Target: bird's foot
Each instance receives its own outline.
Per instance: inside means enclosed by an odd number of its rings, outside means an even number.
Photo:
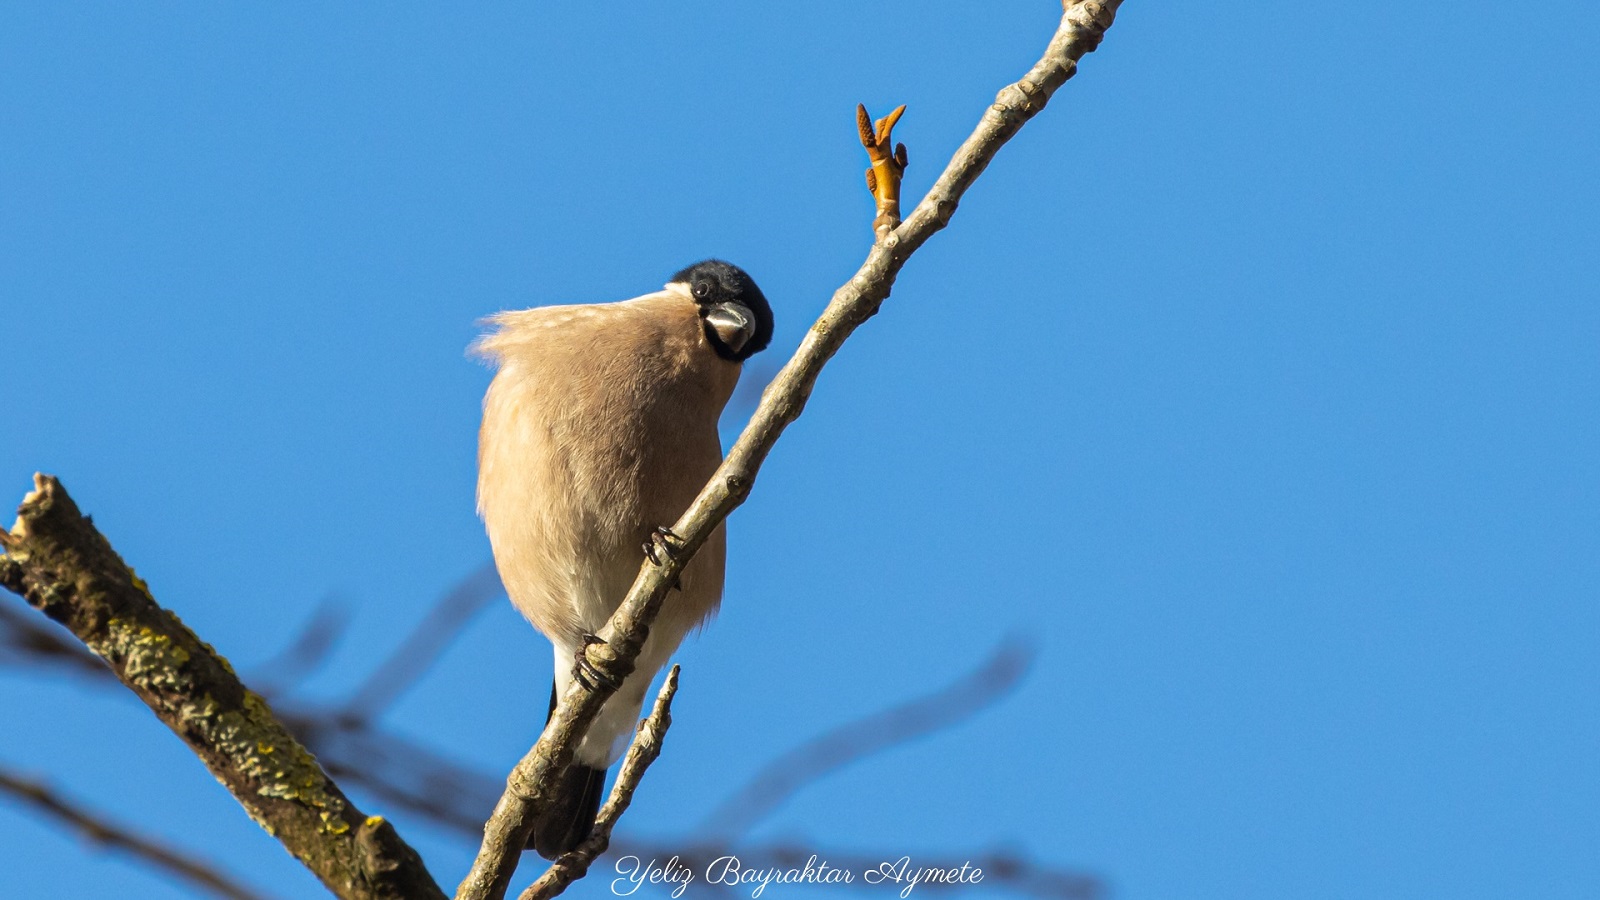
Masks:
[[[661,526],[655,529],[648,540],[643,545],[643,551],[652,564],[659,567],[664,564],[663,560],[675,560],[684,540],[668,527]]]
[[[866,174],[867,185],[875,200],[878,214],[873,223],[875,233],[881,238],[897,227],[901,220],[900,205],[900,186],[904,171],[909,163],[905,144],[892,144],[892,129],[907,108],[902,104],[874,124],[863,105],[858,105],[857,121],[861,142],[867,151],[871,165]]]
[[[588,647],[595,644],[607,644],[606,640],[592,633],[584,633],[581,639],[583,644],[576,650],[573,677],[587,689],[593,691],[603,687],[613,692],[620,688],[621,682],[609,676],[600,670],[588,659],[586,652]]]

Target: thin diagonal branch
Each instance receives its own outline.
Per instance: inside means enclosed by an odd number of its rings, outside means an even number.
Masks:
[[[263,896],[247,887],[215,865],[136,833],[132,828],[120,825],[51,789],[48,785],[0,770],[0,789],[56,821],[79,832],[97,844],[125,851],[137,859],[219,896],[233,900],[263,900]]]
[[[354,693],[343,715],[355,721],[369,721],[388,707],[426,672],[470,619],[503,591],[493,563],[485,563],[459,582],[436,604],[402,644]]]
[[[711,844],[730,845],[805,785],[856,760],[948,726],[993,704],[1018,684],[1034,658],[1031,648],[1008,640],[979,669],[934,692],[899,705],[838,726],[794,748],[772,761],[742,788],[729,796],[708,816],[702,829]]]
[[[672,529],[682,540],[678,551],[657,564],[647,559],[626,596],[601,634],[606,643],[589,648],[590,662],[617,685],[629,674],[667,590],[718,524],[748,497],[760,466],[787,426],[799,417],[824,365],[858,326],[876,313],[909,256],[949,222],[962,196],[1007,141],[1046,104],[1055,90],[1075,73],[1079,58],[1097,48],[1121,0],[1066,0],[1062,22],[1042,57],[1020,81],[1003,89],[911,216],[875,243],[862,267],[835,295],[791,359],[767,389],[750,422],[707,485]],[[486,825],[479,855],[455,894],[459,900],[501,900],[539,812],[547,804],[557,776],[570,763],[573,750],[611,692],[602,685],[592,689],[575,679],[536,744],[509,774],[505,791]]]
[[[617,821],[629,805],[646,769],[659,756],[666,733],[671,723],[670,706],[678,686],[679,666],[673,665],[648,717],[640,722],[634,739],[622,763],[614,786],[605,805],[598,813],[591,835],[576,848],[554,861],[543,875],[521,894],[519,900],[547,900],[560,894],[574,881],[584,877],[591,863],[609,847],[611,833]]]
[[[210,772],[235,796],[255,821],[276,838],[339,898],[426,898],[443,896],[417,855],[382,817],[362,815],[272,712],[265,700],[241,684],[231,666],[171,613],[156,603],[146,583],[133,572],[51,476],[35,475],[36,490],[23,499],[17,523],[4,538],[5,555],[0,556],[0,583],[64,626],[111,667],[112,672],[194,751]]]
[[[321,602],[293,641],[272,658],[252,668],[251,681],[263,696],[272,697],[286,693],[327,662],[335,646],[346,630],[351,615],[348,606],[331,597]]]

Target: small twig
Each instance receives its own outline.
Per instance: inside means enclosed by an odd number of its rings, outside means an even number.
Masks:
[[[123,850],[142,861],[192,883],[218,896],[235,900],[261,900],[264,896],[246,887],[214,865],[140,835],[130,828],[117,824],[77,803],[67,799],[44,784],[0,770],[0,790],[10,794],[42,813],[80,832],[95,843]]]
[[[946,227],[962,196],[1007,141],[1045,105],[1055,90],[1075,73],[1078,59],[1098,46],[1122,0],[1067,0],[1062,20],[1044,55],[1021,80],[1003,89],[910,217],[875,243],[862,267],[834,296],[786,366],[772,382],[742,434],[705,487],[671,530],[681,538],[677,552],[657,564],[647,559],[601,635],[605,643],[588,649],[589,662],[611,683],[620,684],[630,672],[665,595],[715,528],[748,497],[760,466],[787,426],[799,417],[821,371],[855,329],[876,313],[907,259],[935,233]],[[457,889],[456,900],[501,900],[539,812],[546,806],[557,776],[571,761],[573,750],[612,691],[601,685],[591,689],[575,678],[536,744],[510,772],[505,791],[485,827],[483,840],[472,868]]]
[[[665,735],[671,723],[670,707],[678,686],[679,666],[673,665],[648,717],[640,722],[634,739],[620,767],[616,781],[607,801],[598,814],[591,835],[576,848],[553,862],[546,872],[521,894],[519,900],[547,900],[560,894],[574,881],[584,877],[591,863],[609,847],[611,833],[617,821],[629,805],[646,769],[660,754]]]
[[[773,760],[742,788],[727,797],[706,819],[701,828],[712,844],[730,845],[805,785],[854,761],[898,744],[949,726],[993,704],[1018,684],[1034,658],[1031,648],[1008,640],[977,670],[936,691],[886,710],[837,726]]]

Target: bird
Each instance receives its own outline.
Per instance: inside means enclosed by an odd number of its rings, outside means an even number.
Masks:
[[[717,423],[747,359],[769,346],[773,332],[773,310],[752,277],[732,263],[710,258],[680,270],[658,291],[616,302],[538,307],[495,314],[473,350],[497,369],[484,398],[479,436],[477,501],[500,577],[513,606],[553,644],[554,673],[548,718],[574,678],[585,679],[583,652],[622,601],[644,559],[697,495],[723,459]],[[528,846],[550,860],[573,849],[591,834],[608,770],[628,746],[650,682],[685,638],[717,612],[723,594],[727,536],[720,524],[681,573],[668,595],[630,674],[607,700],[559,780],[555,798],[537,820]]]

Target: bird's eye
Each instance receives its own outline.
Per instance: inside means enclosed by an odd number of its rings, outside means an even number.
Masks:
[[[711,290],[711,285],[707,282],[702,281],[694,284],[692,287],[692,293],[695,298],[699,300],[704,300],[709,297]]]

